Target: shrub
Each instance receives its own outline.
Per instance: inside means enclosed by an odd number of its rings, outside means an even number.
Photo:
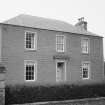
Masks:
[[[79,99],[84,98],[101,97],[105,97],[105,84],[101,84],[87,85],[81,86],[77,85],[61,84],[62,85],[45,86],[46,85],[28,86],[23,85],[11,86],[6,86],[6,92],[5,90],[6,94],[5,98],[6,100],[6,105],[27,103],[35,102],[46,101],[57,101],[62,100]]]

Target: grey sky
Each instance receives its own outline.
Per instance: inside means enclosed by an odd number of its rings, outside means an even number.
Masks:
[[[85,17],[85,19],[88,23],[88,30],[98,34],[104,37],[105,37],[105,4],[105,0],[0,0],[0,22],[1,22],[5,20],[13,17],[20,14],[27,14],[31,15],[44,17],[56,19],[61,20],[63,20],[72,24],[74,24],[76,23],[78,18],[83,17]],[[104,40],[104,47],[105,45],[105,38]],[[104,56],[105,54],[105,47],[104,49]]]

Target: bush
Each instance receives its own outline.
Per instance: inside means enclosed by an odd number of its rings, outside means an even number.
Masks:
[[[6,86],[6,97],[5,95],[6,101],[6,105],[27,103],[35,102],[48,101],[55,101],[64,100],[77,99],[86,98],[101,97],[105,97],[105,84],[101,84],[87,85],[82,86],[76,85],[62,84],[62,85],[46,86],[42,85],[36,86],[27,86],[23,85],[11,86]]]

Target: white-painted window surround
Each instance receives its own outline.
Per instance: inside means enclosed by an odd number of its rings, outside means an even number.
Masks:
[[[32,60],[25,60],[24,63],[25,67],[24,65],[25,73],[25,81],[36,81],[37,73],[37,65],[36,61]]]
[[[59,52],[64,52],[65,50],[65,45],[66,39],[64,35],[56,35],[56,51]]]
[[[36,32],[34,32],[26,31],[25,34],[25,49],[28,50],[37,50],[37,36]]]

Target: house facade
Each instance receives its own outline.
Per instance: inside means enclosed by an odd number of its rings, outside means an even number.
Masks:
[[[0,24],[0,49],[1,62],[5,67],[7,70],[5,76],[5,83],[8,84],[28,84],[33,83],[31,84],[42,83],[67,83],[65,82],[72,83],[79,82],[84,83],[88,83],[102,81],[104,78],[104,72],[103,51],[103,38],[100,36],[94,34],[86,30],[86,25],[88,24],[85,24],[85,28],[81,27],[85,29],[82,29],[78,27],[80,25],[73,26],[65,22],[60,21],[56,20],[42,18],[26,15],[19,15],[19,16],[4,22]],[[79,20],[79,22],[83,22],[82,27],[84,24],[84,20]]]

